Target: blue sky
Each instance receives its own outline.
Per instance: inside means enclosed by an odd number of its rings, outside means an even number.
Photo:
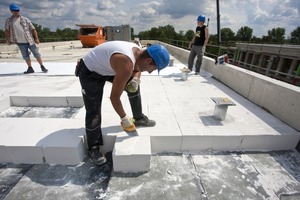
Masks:
[[[48,0],[16,0],[12,1],[8,0],[0,0],[0,21],[3,31],[5,19],[11,15],[8,8],[9,4],[13,2],[18,4],[21,9],[21,15],[29,18],[32,22],[43,26],[49,28],[54,31],[58,28],[70,28],[75,29],[79,28],[74,24],[93,24],[103,26],[115,26],[127,24],[134,28],[136,34],[142,31],[150,30],[153,27],[172,25],[178,33],[181,31],[195,30],[196,26],[196,19],[198,15],[203,14],[209,19],[209,29],[211,34],[217,34],[217,23],[216,0],[158,0],[154,1],[148,0]],[[243,26],[250,26],[253,30],[253,35],[260,37],[263,35],[267,35],[267,31],[273,28],[282,27],[286,29],[286,37],[293,30],[300,26],[300,0],[219,0],[220,4],[220,18],[221,28],[230,28],[235,32]]]

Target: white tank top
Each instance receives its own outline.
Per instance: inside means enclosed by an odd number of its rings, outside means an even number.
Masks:
[[[87,55],[83,57],[84,62],[86,66],[90,71],[95,72],[101,75],[106,76],[114,76],[115,72],[112,68],[110,64],[110,60],[111,56],[115,53],[120,53],[125,55],[129,57],[131,60],[133,64],[133,70],[136,60],[132,51],[133,47],[140,48],[139,46],[131,42],[121,41],[109,41],[111,42],[106,42],[92,49]]]

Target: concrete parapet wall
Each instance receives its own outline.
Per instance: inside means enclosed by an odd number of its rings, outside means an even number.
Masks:
[[[169,45],[165,43],[160,43],[162,44],[167,48],[170,54],[175,56],[176,58],[177,59],[183,63],[187,63],[188,61],[188,59],[190,51],[188,50],[183,49],[175,46]]]
[[[150,43],[151,44],[156,44],[160,42],[157,40],[140,40],[140,42],[142,45],[146,45]]]
[[[211,58],[204,56],[202,67],[202,69],[213,74],[214,77],[240,94],[257,105],[265,109],[284,122],[298,131],[300,131],[300,125],[299,121],[300,117],[300,88],[262,75],[230,64],[220,65],[215,65],[215,60]],[[183,63],[187,63],[189,51],[168,44],[162,43],[169,51],[172,54],[179,60],[187,60]]]

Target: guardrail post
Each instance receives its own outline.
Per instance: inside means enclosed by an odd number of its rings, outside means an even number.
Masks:
[[[270,76],[270,71],[272,67],[274,59],[277,57],[272,55],[269,60],[267,66],[266,72],[266,76]]]

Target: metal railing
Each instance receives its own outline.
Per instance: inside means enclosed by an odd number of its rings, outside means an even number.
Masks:
[[[276,70],[271,69],[266,66],[259,66],[248,63],[247,62],[239,61],[235,59],[237,52],[237,48],[234,46],[221,46],[209,44],[206,46],[206,50],[204,54],[204,55],[214,59],[216,60],[220,55],[227,54],[229,58],[229,63],[235,66],[243,68],[263,75],[282,81],[291,84],[298,86],[300,86],[300,74],[299,74],[295,71],[291,74]],[[189,47],[189,41],[176,40],[172,40],[168,39],[169,40],[160,40],[171,45],[181,48],[189,50],[188,45]]]
[[[249,63],[236,60],[234,62],[233,59],[230,63],[235,66],[239,67],[255,72],[272,78],[283,81],[284,82],[298,86],[300,86],[300,81],[299,83],[300,77],[300,76],[295,73],[297,72],[295,72],[292,74],[287,73],[278,71],[279,70],[275,70],[265,67],[260,67],[256,65],[250,64]]]

